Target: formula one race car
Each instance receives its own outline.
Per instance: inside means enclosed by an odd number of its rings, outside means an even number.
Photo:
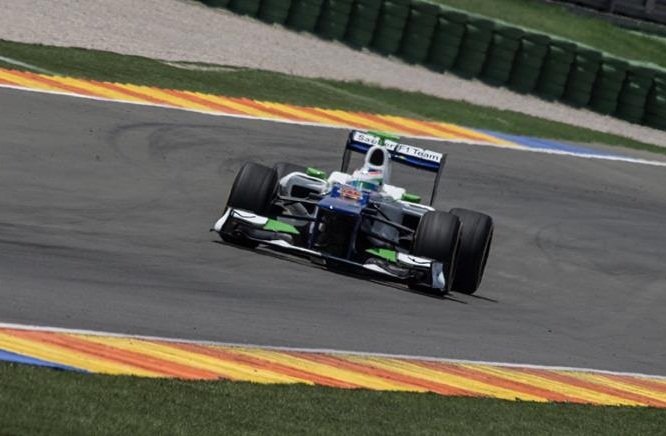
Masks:
[[[398,137],[376,132],[351,131],[346,144],[340,172],[334,172],[327,177],[323,171],[287,163],[278,163],[272,168],[250,162],[245,164],[235,178],[223,216],[212,226],[225,242],[253,248],[261,244],[307,256],[313,260],[333,268],[350,267],[381,274],[392,279],[406,282],[411,288],[446,293],[451,290],[471,294],[479,288],[489,253],[493,232],[493,220],[487,215],[464,209],[453,209],[449,212],[437,211],[433,207],[446,158],[443,154],[398,142]],[[429,206],[420,204],[420,197],[390,183],[392,162],[435,173],[435,178]],[[365,154],[363,167],[347,175],[352,151]]]

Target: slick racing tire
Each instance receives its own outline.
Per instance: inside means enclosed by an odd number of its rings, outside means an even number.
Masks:
[[[455,208],[449,212],[458,217],[462,225],[461,243],[458,255],[457,266],[452,289],[457,292],[468,294],[473,294],[479,287],[482,279],[489,254],[493,236],[494,226],[492,218],[485,214],[465,209]]]
[[[265,216],[270,212],[276,193],[278,185],[277,173],[274,169],[252,162],[248,162],[241,169],[237,175],[232,186],[227,203],[227,208],[234,208],[249,211],[259,215]],[[250,247],[256,247],[258,244],[254,242],[240,239],[227,234],[222,234],[222,239],[227,242],[238,244]]]
[[[286,162],[280,162],[275,164],[273,168],[277,174],[278,181],[282,179],[285,176],[294,172],[300,172],[305,173],[307,170],[307,168],[301,165],[294,164]]]
[[[446,293],[452,289],[452,285],[456,272],[456,259],[460,244],[461,226],[460,222],[457,216],[441,211],[430,211],[423,215],[419,223],[412,243],[412,247],[410,253],[416,256],[429,258],[440,262],[444,265],[445,287],[442,291]],[[418,285],[410,284],[411,288],[420,289]]]

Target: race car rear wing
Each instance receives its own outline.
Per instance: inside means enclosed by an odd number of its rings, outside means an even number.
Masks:
[[[446,162],[447,155],[437,152],[406,144],[402,144],[398,142],[399,138],[394,136],[373,132],[366,132],[354,130],[350,132],[346,145],[341,166],[341,171],[346,173],[348,169],[352,152],[358,152],[364,154],[372,147],[376,145],[384,146],[388,151],[392,161],[415,168],[435,173],[435,178],[432,192],[429,204],[432,206],[436,198],[439,188],[440,179]]]

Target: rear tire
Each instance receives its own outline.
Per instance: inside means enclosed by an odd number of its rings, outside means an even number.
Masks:
[[[485,214],[465,209],[455,208],[449,212],[458,217],[462,224],[461,244],[458,259],[457,271],[453,283],[453,291],[472,295],[479,287],[482,279],[489,254],[494,230],[493,218]]]
[[[227,208],[232,208],[245,210],[260,215],[264,216],[268,215],[271,210],[278,186],[277,172],[273,169],[267,167],[253,162],[248,162],[241,169],[237,175],[232,186],[227,203]],[[227,242],[241,245],[252,248],[257,246],[258,243],[226,234],[221,234],[222,239]]]
[[[419,223],[412,243],[411,254],[417,256],[429,258],[437,261],[442,262],[444,268],[445,284],[444,293],[448,292],[452,289],[452,285],[456,272],[456,260],[459,244],[460,246],[461,225],[458,217],[446,212],[438,211],[430,211],[423,215]],[[410,283],[411,288],[419,288]]]

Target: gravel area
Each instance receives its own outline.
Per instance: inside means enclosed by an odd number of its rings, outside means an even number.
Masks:
[[[194,61],[255,68],[311,77],[319,77],[343,80],[359,80],[388,87],[421,92],[449,99],[463,100],[480,105],[506,109],[633,138],[642,141],[666,146],[666,132],[635,125],[588,111],[573,109],[564,105],[546,102],[533,97],[516,94],[504,89],[491,87],[477,81],[464,80],[448,74],[439,74],[367,52],[358,52],[338,43],[326,42],[308,34],[300,34],[244,17],[238,17],[227,11],[211,9],[193,0],[23,0],[0,0],[0,39],[24,42],[98,49],[175,61]]]

